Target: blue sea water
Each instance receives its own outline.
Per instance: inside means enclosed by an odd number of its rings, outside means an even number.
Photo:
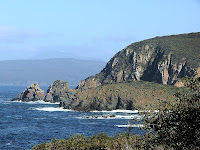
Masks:
[[[138,124],[138,122],[134,121],[133,118],[140,118],[136,112],[122,111],[110,111],[97,112],[99,111],[91,112],[80,112],[62,109],[63,108],[59,108],[58,104],[54,104],[46,103],[41,101],[37,102],[11,102],[10,100],[15,97],[20,93],[27,87],[24,86],[0,86],[0,150],[6,149],[11,150],[31,149],[31,147],[37,144],[46,142],[50,142],[52,138],[57,138],[61,139],[66,138],[70,135],[83,134],[86,136],[91,136],[103,132],[109,135],[117,134],[120,132],[127,132],[128,128],[124,128],[121,126],[126,125],[130,122],[134,124]],[[142,134],[145,132],[136,127],[133,127],[132,130],[135,134]],[[104,118],[100,116],[109,116],[114,115],[116,116],[113,118]],[[42,89],[46,90],[48,86],[41,86]]]

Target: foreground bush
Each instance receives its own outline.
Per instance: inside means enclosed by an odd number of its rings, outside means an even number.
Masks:
[[[134,135],[129,133],[125,133],[117,135],[110,137],[103,133],[90,137],[86,137],[82,135],[68,136],[70,137],[66,140],[67,139],[58,140],[60,139],[54,139],[49,143],[44,143],[37,145],[32,148],[34,150],[84,150],[103,149],[101,150],[107,149],[114,150],[129,149],[133,149],[133,148],[137,149],[142,147],[143,146],[142,139],[140,136]]]
[[[160,145],[164,145],[165,149],[173,148],[182,150],[183,149],[200,149],[200,78],[192,78],[186,81],[185,85],[190,88],[191,92],[186,93],[182,94],[178,93],[176,94],[177,98],[176,102],[164,101],[160,101],[159,105],[156,107],[159,112],[155,114],[155,107],[152,107],[152,111],[144,112],[144,123],[152,136],[152,138],[148,140],[149,145],[153,148],[155,146]]]
[[[82,135],[69,136],[68,140],[64,139],[60,140],[61,139],[54,139],[49,143],[45,143],[39,144],[33,147],[32,150],[138,150],[142,149],[163,150],[165,147],[165,145],[159,144],[155,145],[150,143],[151,139],[153,139],[153,136],[149,134],[146,134],[142,136],[132,134],[128,133],[124,133],[110,137],[103,133],[90,137],[86,137]]]

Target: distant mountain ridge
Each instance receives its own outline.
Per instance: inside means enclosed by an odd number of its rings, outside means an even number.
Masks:
[[[109,61],[104,69],[98,74],[94,76],[89,77],[79,83],[77,89],[84,89],[91,88],[110,83],[120,82],[124,81],[135,80],[140,80],[159,83],[164,84],[172,85],[176,84],[179,79],[185,77],[189,77],[197,73],[200,75],[200,32],[196,32],[198,33],[193,33],[167,36],[158,37],[134,43],[126,47],[122,50],[115,54],[113,58]]]
[[[0,61],[0,85],[29,85],[32,83],[37,82],[41,85],[49,85],[54,81],[58,79],[66,80],[69,82],[70,86],[75,86],[82,80],[87,77],[95,74],[102,70],[106,63],[101,61],[92,61],[82,60],[67,58],[51,58],[53,59],[31,60],[16,60]]]

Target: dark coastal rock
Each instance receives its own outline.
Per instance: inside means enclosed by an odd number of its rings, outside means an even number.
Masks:
[[[73,98],[74,94],[73,90],[69,88],[69,86],[68,82],[64,82],[61,80],[57,80],[55,81],[54,82],[54,83],[50,85],[47,91],[47,93],[44,100],[47,102],[51,102],[54,103],[56,102],[67,101],[65,102],[70,101],[70,103]]]
[[[30,101],[34,101],[43,100],[44,98],[44,90],[40,89],[39,85],[37,84],[39,83],[34,83],[30,86],[28,86],[26,90],[25,90],[15,98],[11,100],[14,101],[23,101],[27,102]]]

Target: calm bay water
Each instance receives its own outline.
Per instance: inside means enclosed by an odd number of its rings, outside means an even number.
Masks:
[[[138,114],[134,112],[113,111],[95,112],[81,112],[66,110],[59,108],[58,104],[53,104],[42,102],[31,102],[27,103],[21,102],[11,102],[10,100],[15,97],[24,90],[27,86],[0,86],[0,149],[17,150],[25,149],[29,149],[33,146],[40,143],[49,142],[52,138],[57,138],[61,139],[66,138],[71,134],[75,135],[78,134],[83,134],[86,136],[91,136],[103,132],[109,135],[117,134],[120,132],[126,132],[129,130],[120,126],[125,125],[129,122],[137,124],[139,123],[132,120],[136,117],[139,118]],[[135,126],[131,131],[137,134],[141,134],[144,132]],[[106,119],[100,116],[111,116],[111,115],[116,117]],[[41,86],[42,89],[46,91],[47,86]]]

